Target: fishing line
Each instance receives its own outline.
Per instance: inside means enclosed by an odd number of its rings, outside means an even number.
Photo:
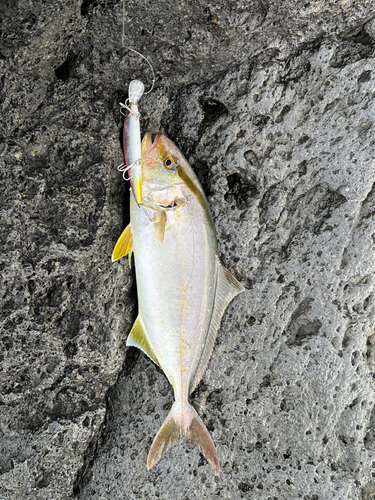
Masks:
[[[150,88],[147,92],[144,92],[144,94],[148,94],[148,93],[152,92],[153,89],[156,81],[154,68],[153,67],[149,59],[138,51],[133,48],[126,45],[125,44],[125,21],[126,13],[125,4],[125,0],[122,0],[122,46],[132,52],[136,54],[144,60],[146,61],[150,68],[152,72],[152,84]]]

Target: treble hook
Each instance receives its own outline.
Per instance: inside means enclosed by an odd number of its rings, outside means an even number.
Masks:
[[[126,173],[131,170],[134,166],[137,166],[141,164],[141,159],[139,159],[132,163],[128,166],[127,167],[125,163],[120,164],[117,168],[118,172],[122,172],[123,179],[126,181],[130,181],[130,177],[126,177]]]

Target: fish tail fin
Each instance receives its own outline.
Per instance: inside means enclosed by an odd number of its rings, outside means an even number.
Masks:
[[[199,450],[206,459],[217,472],[220,470],[219,462],[215,446],[211,437],[207,429],[194,408],[187,402],[183,406],[175,401],[170,412],[155,437],[149,452],[147,462],[148,469],[151,469],[164,455],[173,442],[180,439],[184,436],[188,438]]]

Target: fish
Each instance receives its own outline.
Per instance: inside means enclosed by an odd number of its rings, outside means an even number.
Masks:
[[[244,286],[220,264],[215,228],[206,197],[195,173],[175,144],[159,132],[153,141],[151,133],[146,133],[142,141],[142,206],[138,205],[132,195],[130,202],[130,223],[119,238],[112,255],[114,261],[129,253],[134,252],[139,310],[137,318],[129,334],[126,345],[138,347],[155,363],[160,367],[173,387],[175,400],[169,413],[154,439],[148,454],[147,466],[150,470],[166,453],[172,442],[187,437],[198,449],[216,472],[220,470],[218,455],[213,441],[205,425],[189,401],[189,397],[199,383],[211,357],[221,318],[229,302],[238,294],[244,291]]]

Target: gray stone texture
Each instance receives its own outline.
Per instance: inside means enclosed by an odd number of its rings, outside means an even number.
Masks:
[[[375,8],[372,0],[262,1],[126,1],[125,43],[151,58],[157,77],[154,91],[141,100],[142,130],[162,131],[174,140],[194,168],[207,195],[216,226],[222,261],[247,289],[228,306],[209,366],[191,399],[215,440],[223,471],[217,476],[190,442],[179,441],[150,473],[146,468],[147,450],[173,402],[172,390],[162,372],[141,353],[124,345],[137,312],[135,278],[126,261],[111,264],[112,247],[128,220],[128,188],[115,168],[121,162],[119,101],[125,102],[128,82],[136,77],[150,83],[151,73],[142,60],[121,46],[122,8],[119,0],[14,0],[0,4],[0,209],[1,213],[0,450],[0,500],[210,499],[317,500],[375,498],[375,273],[375,163],[374,159],[375,75]]]

